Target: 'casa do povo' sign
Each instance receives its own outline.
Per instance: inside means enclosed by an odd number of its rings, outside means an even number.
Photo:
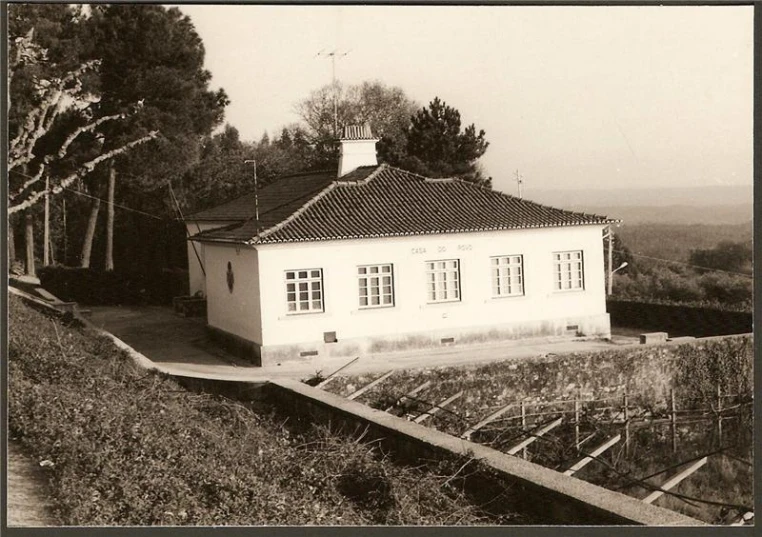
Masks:
[[[439,253],[445,253],[449,251],[455,251],[459,252],[468,251],[472,250],[472,244],[459,244],[455,247],[441,246],[441,245],[434,248],[429,249],[426,247],[415,247],[411,248],[411,254],[424,254],[430,252],[428,251]]]

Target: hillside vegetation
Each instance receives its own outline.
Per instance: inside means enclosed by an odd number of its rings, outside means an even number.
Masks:
[[[615,230],[614,263],[616,267],[625,261],[629,264],[615,275],[613,289],[615,298],[697,305],[750,312],[752,308],[753,283],[752,274],[752,233],[751,222],[738,225],[681,225],[651,224],[625,225]]]
[[[473,503],[462,490],[462,475],[451,479],[463,465],[463,461],[444,462],[438,465],[411,467],[391,463],[373,444],[281,415],[272,406],[244,404],[217,396],[187,391],[170,378],[142,370],[105,338],[34,311],[12,295],[9,305],[9,431],[48,472],[58,521],[64,525],[339,525],[378,524],[423,525],[533,523],[522,515],[493,515]]]

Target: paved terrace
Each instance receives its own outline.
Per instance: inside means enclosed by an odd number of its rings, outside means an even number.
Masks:
[[[175,314],[173,310],[163,307],[93,307],[90,320],[95,326],[113,334],[154,362],[158,369],[174,375],[222,380],[265,382],[271,379],[305,379],[319,372],[326,376],[354,358],[325,358],[317,357],[286,363],[281,366],[256,367],[218,348],[206,335],[204,320],[199,318],[184,318]],[[468,365],[553,354],[606,350],[639,344],[636,338],[615,336],[612,342],[597,340],[573,340],[554,338],[538,338],[527,341],[514,341],[464,347],[457,346],[423,350],[405,351],[363,356],[343,372],[352,374],[440,366]]]

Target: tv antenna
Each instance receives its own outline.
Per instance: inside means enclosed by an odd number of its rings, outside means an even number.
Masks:
[[[338,92],[336,82],[336,58],[340,59],[348,55],[350,51],[342,52],[335,50],[328,52],[322,50],[316,54],[316,57],[326,58],[330,58],[332,70],[332,82],[331,82],[334,94],[333,96],[334,114],[334,137],[338,137]]]
[[[520,175],[518,168],[515,173],[516,180],[518,188],[518,197],[523,200],[523,177],[524,176]]]

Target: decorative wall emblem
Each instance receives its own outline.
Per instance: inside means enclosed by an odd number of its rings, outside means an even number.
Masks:
[[[227,284],[228,288],[231,293],[233,292],[234,284],[234,275],[231,262],[228,262],[227,267],[227,271],[226,275],[227,279]]]

